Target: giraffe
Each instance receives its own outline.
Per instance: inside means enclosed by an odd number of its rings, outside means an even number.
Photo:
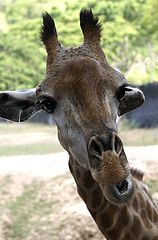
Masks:
[[[64,48],[59,41],[54,21],[48,13],[43,14],[43,25],[41,29],[41,39],[46,49],[47,53],[46,76],[37,88],[31,89],[12,91],[5,91],[0,93],[0,116],[13,121],[24,121],[40,110],[43,109],[53,116],[57,126],[59,141],[69,155],[69,167],[76,183],[78,192],[85,203],[92,217],[103,234],[108,240],[158,240],[158,207],[154,201],[147,187],[142,183],[142,174],[138,171],[130,168],[123,146],[122,142],[118,135],[118,130],[116,120],[118,115],[120,116],[142,105],[144,101],[143,93],[138,89],[130,86],[123,75],[109,65],[100,45],[101,35],[101,25],[98,19],[93,16],[92,11],[83,9],[80,13],[80,24],[84,37],[84,41],[82,45],[76,48]]]

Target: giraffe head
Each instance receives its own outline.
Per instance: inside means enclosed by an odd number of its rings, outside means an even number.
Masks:
[[[126,201],[131,197],[133,190],[133,184],[130,175],[129,166],[124,152],[122,143],[117,134],[117,126],[116,121],[117,115],[122,115],[140,106],[144,101],[144,97],[141,91],[128,85],[124,76],[109,65],[103,52],[100,45],[101,33],[101,26],[98,21],[93,15],[91,10],[82,10],[80,14],[80,24],[84,38],[84,42],[80,47],[66,49],[59,43],[54,21],[48,13],[43,15],[43,24],[41,32],[41,39],[46,48],[47,54],[47,64],[46,75],[42,82],[36,89],[17,91],[1,92],[0,97],[0,116],[16,121],[20,120],[24,121],[40,109],[43,109],[52,115],[56,123],[58,130],[59,141],[69,154],[77,162],[82,166],[90,170],[93,177],[102,187],[104,195],[111,201],[118,204]]]

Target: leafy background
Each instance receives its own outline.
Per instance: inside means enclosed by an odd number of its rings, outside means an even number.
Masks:
[[[61,0],[57,1],[39,0],[4,0],[0,2],[0,90],[9,90],[24,88],[31,88],[35,86],[44,78],[45,72],[45,64],[46,54],[43,46],[39,39],[39,32],[42,21],[42,12],[47,11],[52,15],[55,20],[60,42],[66,47],[81,45],[83,39],[79,24],[79,13],[82,8],[92,8],[95,15],[99,17],[103,25],[102,38],[102,46],[110,64],[124,73],[128,81],[139,84],[155,81],[157,81],[158,69],[158,44],[157,40],[158,34],[158,0],[102,0],[98,1],[94,0]]]

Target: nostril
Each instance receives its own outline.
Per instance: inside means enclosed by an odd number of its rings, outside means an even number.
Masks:
[[[90,139],[88,147],[89,154],[90,153],[97,156],[97,157],[99,156],[101,157],[103,153],[109,150],[112,151],[111,139],[110,137],[104,138],[102,138],[98,136],[94,136]]]
[[[95,143],[97,142],[93,139],[91,143],[91,149],[94,150],[97,154],[101,156],[102,155],[102,151],[99,145],[97,144],[99,143]]]
[[[113,144],[112,148],[119,156],[121,152],[123,147],[122,141],[120,139],[115,133],[112,140],[112,146]]]
[[[95,136],[91,138],[89,144],[88,149],[90,154],[92,154],[96,156],[102,156],[103,148],[102,144],[99,139],[99,138]]]

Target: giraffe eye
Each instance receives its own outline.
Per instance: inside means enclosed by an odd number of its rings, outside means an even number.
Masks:
[[[41,106],[45,111],[49,113],[53,113],[54,109],[55,110],[57,103],[54,99],[50,98],[43,98],[40,102]]]
[[[126,88],[125,87],[121,87],[121,88],[117,90],[116,95],[116,96],[118,100],[118,101],[122,101],[120,100],[124,97],[126,90]]]
[[[129,86],[126,85],[121,87],[117,90],[116,94],[116,98],[117,96],[118,101],[121,101],[123,97],[124,97],[126,92],[132,92],[133,89]]]

